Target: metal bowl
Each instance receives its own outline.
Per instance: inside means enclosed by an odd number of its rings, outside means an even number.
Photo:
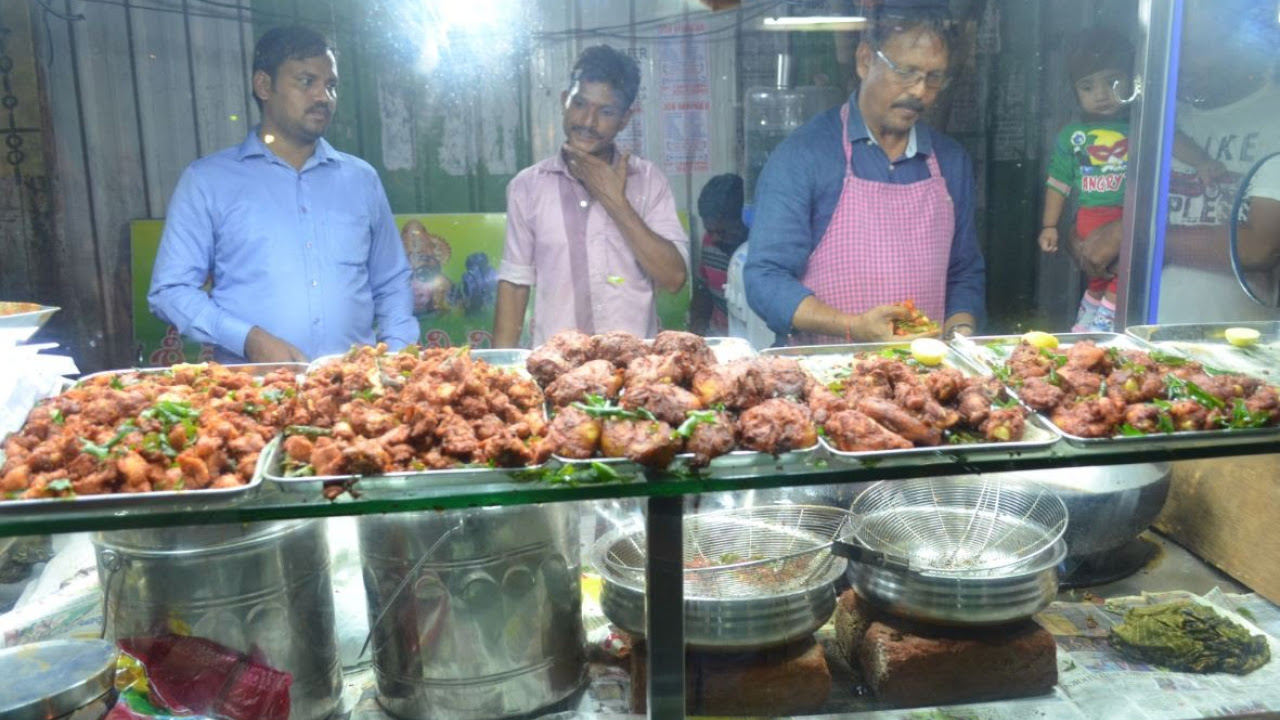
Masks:
[[[861,597],[897,616],[928,623],[961,626],[985,626],[1002,624],[1030,617],[1053,601],[1057,591],[1059,566],[1067,554],[1066,542],[1060,537],[1052,545],[1018,565],[986,571],[963,571],[959,572],[923,571],[884,566],[863,562],[850,562],[847,574],[849,582]]]
[[[837,559],[804,587],[779,594],[750,597],[699,597],[686,594],[684,604],[686,645],[697,650],[726,652],[750,650],[780,645],[811,635],[827,621],[834,611],[836,602],[835,583],[845,571],[845,561]],[[616,546],[631,546],[644,531],[637,528],[625,528],[603,536],[594,546],[591,554],[592,564],[602,575],[601,603],[604,613],[614,625],[634,635],[644,635],[646,628],[645,597],[642,577],[638,583],[633,576],[609,571],[606,559]]]

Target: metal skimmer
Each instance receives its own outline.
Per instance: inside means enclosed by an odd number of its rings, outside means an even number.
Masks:
[[[771,596],[804,589],[823,577],[837,560],[829,551],[832,541],[846,537],[851,533],[849,513],[838,508],[803,505],[765,505],[696,514],[685,517],[683,545],[685,597],[738,598]],[[640,531],[615,544],[604,557],[605,572],[638,587],[643,587],[645,562],[644,533]]]
[[[970,477],[940,479],[926,478],[903,481],[882,481],[868,488],[852,503],[853,538],[865,548],[903,560],[912,570],[950,572],[962,575],[991,575],[993,571],[1008,571],[1049,547],[1063,535],[1069,517],[1064,503],[1055,493],[1032,482]]]

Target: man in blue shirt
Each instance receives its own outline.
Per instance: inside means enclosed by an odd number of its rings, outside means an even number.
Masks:
[[[384,341],[393,349],[418,341],[419,326],[412,314],[410,270],[383,187],[373,167],[358,158],[336,150],[322,138],[336,105],[336,57],[326,38],[310,29],[293,27],[268,30],[255,47],[252,87],[263,118],[242,143],[198,160],[185,169],[171,200],[148,296],[151,311],[197,341],[216,345],[215,357],[222,361],[301,361],[346,350],[352,345]]]
[[[744,283],[750,305],[782,339],[803,342],[879,341],[893,338],[893,321],[906,318],[908,311],[901,303],[910,299],[933,320],[943,320],[943,333],[972,333],[985,311],[985,271],[975,234],[973,162],[956,142],[918,121],[949,81],[948,66],[952,40],[945,0],[886,0],[873,14],[872,27],[858,47],[855,65],[862,84],[847,103],[824,113],[793,133],[773,152],[759,180]]]

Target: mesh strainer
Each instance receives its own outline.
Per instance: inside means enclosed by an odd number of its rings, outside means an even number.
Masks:
[[[683,551],[685,596],[718,598],[771,596],[804,589],[825,576],[836,560],[828,551],[833,541],[850,534],[849,513],[836,508],[804,505],[765,505],[690,515],[685,518]],[[604,572],[632,585],[642,587],[644,582],[645,552],[643,531],[638,531],[611,546],[603,556]]]
[[[963,478],[923,478],[918,480],[879,482],[864,491],[852,504],[853,536],[861,546],[913,570],[989,575],[992,571],[1007,570],[1035,556],[1057,541],[1067,527],[1067,507],[1056,494],[1032,482],[967,477]]]

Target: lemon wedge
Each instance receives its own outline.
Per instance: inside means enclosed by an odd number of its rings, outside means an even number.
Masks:
[[[1232,345],[1241,347],[1245,347],[1253,345],[1260,339],[1260,334],[1258,330],[1240,327],[1232,327],[1225,330],[1224,334],[1227,341]]]
[[[934,366],[940,364],[948,351],[947,344],[933,338],[919,338],[912,341],[910,345],[910,351],[914,359],[926,366]]]
[[[1022,339],[1034,347],[1042,349],[1053,349],[1059,346],[1059,339],[1054,335],[1043,331],[1033,330],[1022,335]]]

